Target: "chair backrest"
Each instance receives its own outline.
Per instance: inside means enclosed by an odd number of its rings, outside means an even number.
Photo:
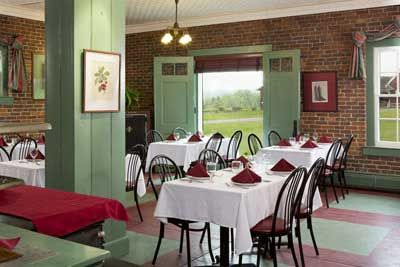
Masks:
[[[340,166],[345,168],[347,163],[347,159],[349,150],[354,138],[354,136],[355,135],[351,134],[347,137],[348,138],[342,139],[343,152],[342,155],[340,159]]]
[[[176,127],[173,131],[173,133],[175,136],[178,132],[180,136],[180,138],[185,138],[188,134],[188,133],[184,128],[180,127]]]
[[[147,133],[146,138],[146,145],[147,147],[151,144],[150,143],[161,141],[165,140],[164,139],[161,134],[161,133],[156,130],[151,130]]]
[[[0,162],[8,161],[10,160],[10,156],[8,152],[4,147],[0,146]]]
[[[223,138],[224,138],[222,134],[218,133],[216,133],[212,135],[206,144],[205,149],[210,149],[219,152],[219,150],[221,146]]]
[[[307,186],[305,188],[304,194],[306,194],[306,205],[301,208],[305,208],[305,212],[306,212],[311,215],[313,211],[313,206],[315,193],[320,183],[320,179],[324,178],[323,177],[322,174],[324,170],[325,166],[325,160],[322,158],[318,158],[313,164],[309,170],[307,174],[307,178],[308,182]]]
[[[329,149],[325,160],[325,167],[334,167],[338,161],[339,160],[339,156],[342,146],[341,140],[339,139],[335,139]]]
[[[270,130],[267,136],[268,138],[268,145],[271,146],[278,144],[281,139],[282,139],[278,132],[274,130]]]
[[[283,225],[285,230],[288,231],[292,229],[293,219],[295,214],[298,210],[302,195],[303,195],[304,187],[306,183],[307,175],[307,169],[303,167],[299,167],[293,171],[285,181],[279,192],[274,212],[274,216],[272,226],[272,233],[276,232],[277,223],[277,219],[283,220]]]
[[[25,137],[25,138],[19,140],[12,148],[10,154],[10,160],[21,160],[25,159],[32,150],[37,149],[37,141],[29,137]]]
[[[250,152],[253,155],[257,154],[257,152],[262,148],[262,144],[261,140],[254,134],[252,132],[248,137],[248,144]]]
[[[126,192],[135,190],[137,187],[138,179],[139,173],[140,175],[141,164],[139,164],[140,156],[137,152],[131,151],[129,151],[126,156],[125,165],[126,163],[125,170],[126,188]]]
[[[127,154],[134,153],[138,155],[140,159],[143,170],[144,171],[147,152],[146,147],[142,144],[136,144],[129,149]]]
[[[241,130],[236,130],[231,137],[229,142],[226,156],[227,160],[232,159],[236,159],[241,142],[243,134]]]
[[[159,177],[162,183],[173,180],[178,179],[183,177],[183,176],[179,168],[173,160],[168,157],[164,155],[158,155],[152,159],[149,165],[149,177],[153,180],[158,177]]]
[[[221,155],[217,152],[213,150],[209,149],[205,149],[201,151],[199,155],[198,161],[203,164],[204,167],[207,168],[207,162],[213,162],[217,163],[217,170],[219,170],[227,168],[226,162],[225,161]]]

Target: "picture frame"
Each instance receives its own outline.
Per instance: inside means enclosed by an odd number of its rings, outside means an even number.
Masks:
[[[84,52],[84,76],[82,113],[93,113],[120,112],[120,88],[121,66],[121,56],[119,53],[85,49]]]
[[[45,58],[44,54],[36,53],[32,53],[32,98],[35,100],[43,100],[45,99],[46,89],[45,85],[46,83],[46,71]]]
[[[303,102],[303,112],[338,112],[337,99],[337,73],[334,71],[326,71],[324,72],[303,72],[302,75]]]

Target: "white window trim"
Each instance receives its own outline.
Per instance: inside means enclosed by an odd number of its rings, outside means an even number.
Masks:
[[[398,46],[388,46],[384,47],[375,47],[373,52],[374,60],[373,74],[374,84],[374,127],[374,134],[375,146],[379,147],[388,148],[400,148],[400,139],[398,142],[384,141],[380,141],[380,120],[383,120],[378,116],[380,115],[379,100],[380,97],[385,97],[386,95],[380,94],[380,50],[386,50],[392,48],[398,48]],[[398,102],[400,98],[399,85],[400,87],[400,75],[398,74],[397,82],[398,84],[397,86],[398,90],[397,94],[387,95],[389,97],[395,97]],[[392,120],[397,121],[396,130],[397,135],[399,134],[400,122],[400,117],[397,117],[397,119],[382,119],[385,120]]]

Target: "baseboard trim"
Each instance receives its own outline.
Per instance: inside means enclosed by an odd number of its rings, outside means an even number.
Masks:
[[[129,252],[129,240],[127,236],[123,236],[123,237],[113,240],[109,242],[104,243],[104,249],[105,249],[111,252],[112,257],[119,258],[120,258],[128,254]]]
[[[372,173],[347,172],[346,172],[346,180],[349,187],[378,190],[381,191],[396,192],[400,192],[400,176],[392,175],[388,175]]]

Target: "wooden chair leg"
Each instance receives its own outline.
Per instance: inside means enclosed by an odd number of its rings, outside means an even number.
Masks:
[[[157,258],[161,243],[162,240],[164,236],[164,229],[165,227],[163,223],[160,223],[160,228],[159,237],[157,245],[154,256],[152,261],[152,265],[155,265]]]
[[[207,233],[207,239],[209,252],[211,260],[214,264],[215,260],[212,249],[211,231],[210,225],[211,224],[207,223],[206,228],[205,226]]]
[[[187,224],[185,225],[186,237],[187,254],[187,262],[188,260],[187,266],[190,267],[191,267],[191,261],[190,244],[190,236],[189,225]]]
[[[240,254],[239,257],[239,267],[243,266],[242,265],[242,254]]]
[[[182,254],[183,243],[184,233],[184,229],[182,226],[180,234],[180,241],[179,254]]]
[[[295,265],[297,267],[299,266],[298,263],[294,247],[293,238],[293,236],[291,232],[289,235],[288,233],[288,241],[290,245],[290,247],[292,254]]]
[[[315,238],[313,230],[312,222],[312,218],[310,215],[307,219],[307,224],[308,228],[310,231],[311,236],[313,244],[316,254],[317,255],[319,255],[319,253]]]
[[[338,197],[336,191],[334,183],[333,175],[334,174],[330,175],[330,179],[332,188],[335,196],[336,202],[339,203]]]
[[[231,241],[231,252],[233,255],[234,251],[234,229],[232,228],[230,229]]]
[[[304,253],[303,251],[301,235],[300,222],[300,221],[298,218],[296,221],[296,225],[295,229],[296,235],[298,239],[299,252],[300,252],[302,267],[305,267]]]
[[[281,247],[281,236],[279,236],[278,241],[277,248],[280,249]]]
[[[260,240],[257,247],[257,261],[256,266],[259,267],[260,265],[261,251],[262,241],[261,243],[262,238],[260,236]]]
[[[277,265],[277,261],[276,250],[275,237],[273,237],[275,236],[271,237],[271,256],[273,260],[274,267],[275,267],[279,266]]]
[[[137,210],[140,218],[140,221],[143,222],[143,219],[139,204],[137,192],[136,187],[134,193],[134,198],[136,205]]]

